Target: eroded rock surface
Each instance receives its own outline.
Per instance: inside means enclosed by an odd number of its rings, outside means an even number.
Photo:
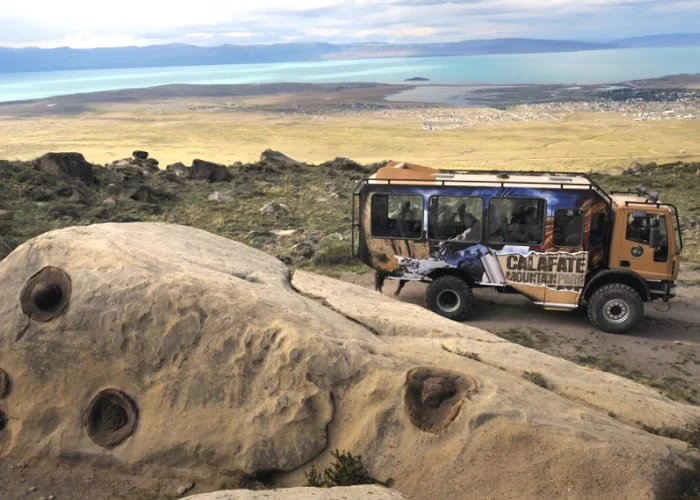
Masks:
[[[322,500],[403,500],[408,498],[394,490],[378,486],[353,486],[351,487],[321,488],[290,488],[260,491],[236,490],[222,491],[191,496],[186,500],[305,500],[309,499]]]
[[[485,332],[439,318],[429,312],[335,280],[298,272],[291,284],[288,268],[279,260],[241,244],[188,227],[151,223],[130,223],[78,227],[47,233],[21,246],[0,263],[0,367],[12,385],[0,402],[0,458],[19,462],[67,457],[132,468],[151,466],[194,474],[261,474],[289,487],[303,485],[311,464],[322,470],[332,462],[331,450],[347,450],[362,457],[372,476],[382,480],[393,478],[393,487],[411,499],[470,498],[662,498],[691,491],[696,462],[683,442],[652,435],[633,422],[633,415],[678,425],[700,415],[697,408],[674,403],[649,389],[608,374],[600,374],[506,342]],[[541,388],[521,376],[532,367],[554,381],[555,391]],[[467,351],[477,352],[481,361],[459,354]]]

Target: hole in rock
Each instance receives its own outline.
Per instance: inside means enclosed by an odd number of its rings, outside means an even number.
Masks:
[[[444,369],[424,367],[418,367],[407,372],[404,398],[405,408],[412,423],[417,427],[426,431],[436,433],[448,427],[457,416],[465,399],[470,395],[477,392],[477,383],[475,379],[464,374]]]
[[[107,389],[99,393],[92,401],[87,411],[85,424],[88,435],[94,443],[105,448],[115,447],[131,435],[135,427],[137,419],[137,409],[130,397],[121,391],[113,389]]]
[[[0,400],[4,397],[9,393],[10,383],[9,377],[4,370],[0,369]]]
[[[51,266],[47,266],[27,280],[20,294],[20,302],[23,313],[32,320],[46,322],[62,314],[68,305],[72,288],[71,279],[63,270]]]

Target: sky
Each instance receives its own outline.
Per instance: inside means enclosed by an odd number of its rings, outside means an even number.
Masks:
[[[196,45],[251,44],[289,42],[432,42],[490,38],[517,37],[606,41],[624,37],[666,33],[692,33],[700,30],[700,0],[344,0],[183,0],[126,0],[103,2],[98,0],[0,0],[0,47],[68,47],[78,48],[185,43]]]

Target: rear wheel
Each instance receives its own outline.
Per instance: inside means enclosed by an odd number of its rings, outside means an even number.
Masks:
[[[473,303],[473,295],[472,290],[468,283],[463,279],[456,276],[444,276],[434,279],[426,291],[425,302],[427,308],[432,311],[444,317],[457,321],[462,321],[468,318],[471,314]]]
[[[588,316],[591,323],[597,328],[605,332],[618,334],[625,333],[634,328],[643,317],[643,302],[639,294],[629,286],[617,283],[602,286],[594,292],[588,303]]]

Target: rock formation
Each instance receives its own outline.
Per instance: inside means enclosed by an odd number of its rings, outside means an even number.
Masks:
[[[0,457],[21,461],[67,457],[133,468],[153,467],[199,474],[242,473],[273,475],[281,485],[304,485],[304,474],[311,466],[326,467],[335,448],[360,454],[374,477],[393,480],[393,487],[412,499],[472,497],[525,498],[665,498],[688,491],[697,477],[695,457],[683,442],[647,433],[641,426],[682,426],[700,417],[700,409],[670,401],[652,390],[616,376],[582,368],[367,290],[300,271],[290,283],[289,270],[281,261],[246,246],[193,228],[157,223],[92,225],[49,232],[22,245],[0,263],[0,364],[6,389],[0,403]],[[534,369],[551,382],[551,391],[522,378],[522,371]]]
[[[194,159],[192,165],[191,178],[195,180],[206,180],[210,182],[227,182],[231,180],[231,175],[226,166],[198,159]]]
[[[286,168],[287,167],[295,167],[304,165],[304,163],[298,161],[293,159],[286,155],[280,152],[268,149],[261,153],[260,160],[260,164],[262,164],[270,166]]]
[[[93,169],[93,165],[87,162],[82,154],[69,152],[70,153],[48,153],[35,160],[35,168],[43,172],[58,175],[65,175],[75,179],[76,178],[87,184],[93,184],[95,179]]]

